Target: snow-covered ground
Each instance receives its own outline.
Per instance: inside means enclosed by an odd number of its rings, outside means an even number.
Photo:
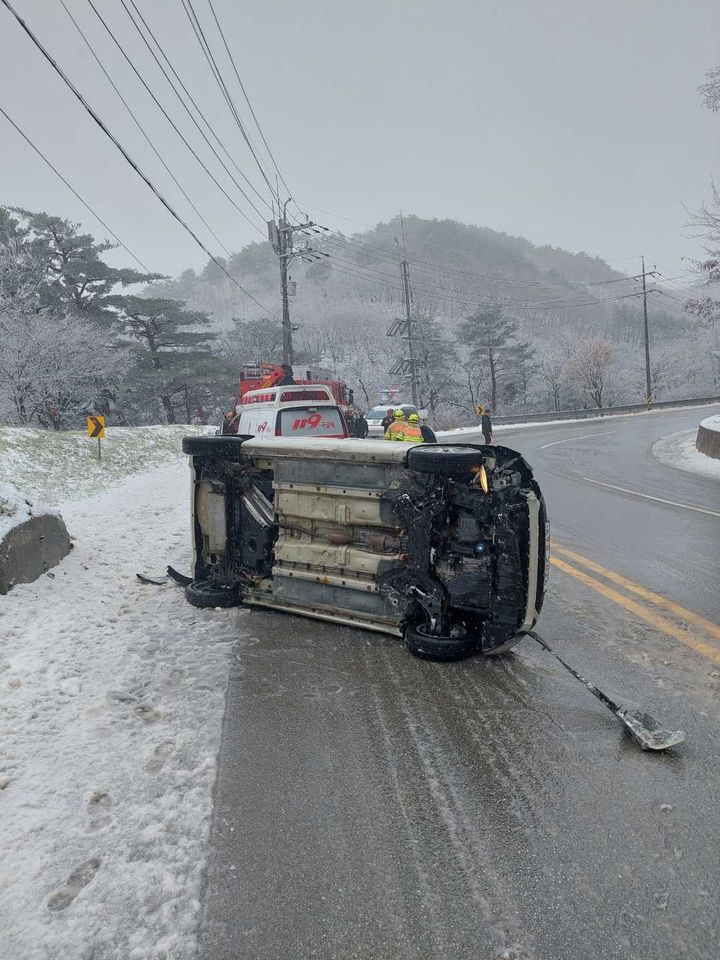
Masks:
[[[186,434],[213,433],[215,427],[175,426],[110,427],[102,444],[100,461],[97,441],[89,439],[85,433],[77,431],[58,432],[26,427],[0,427],[0,482],[11,482],[25,494],[37,497],[46,503],[56,506],[65,501],[76,500],[111,486],[125,477],[181,457],[181,439]]]
[[[661,438],[653,446],[653,455],[662,462],[672,467],[694,473],[713,479],[720,480],[720,461],[707,456],[697,450],[695,445],[698,429],[694,429],[677,432]]]
[[[0,957],[15,960],[178,960],[193,957],[202,870],[210,823],[211,799],[232,645],[242,633],[242,611],[200,611],[186,604],[180,587],[141,585],[135,571],[163,571],[168,561],[185,570],[189,564],[189,472],[185,458],[174,456],[169,464],[132,477],[89,499],[61,506],[76,548],[57,568],[34,583],[16,586],[0,603]]]
[[[13,527],[23,524],[34,516],[39,516],[57,512],[42,504],[32,500],[26,496],[11,483],[0,481],[0,541]]]

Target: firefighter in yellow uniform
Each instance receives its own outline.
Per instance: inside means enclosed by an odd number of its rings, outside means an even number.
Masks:
[[[404,413],[402,409],[399,408],[395,410],[393,422],[388,427],[384,435],[384,440],[399,441],[403,441],[403,433],[406,426],[407,425],[404,419]]]
[[[409,414],[408,421],[403,430],[402,441],[409,443],[423,443],[424,441],[419,421],[419,416],[415,413]]]

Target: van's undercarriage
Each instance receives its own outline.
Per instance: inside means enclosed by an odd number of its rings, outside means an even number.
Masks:
[[[188,599],[201,605],[239,601],[404,636],[413,653],[447,660],[478,650],[488,654],[505,650],[535,624],[543,599],[546,562],[545,504],[529,467],[518,453],[503,447],[418,445],[409,450],[381,441],[342,441],[242,440],[234,438],[186,438],[183,449],[193,457],[194,584],[188,587]]]

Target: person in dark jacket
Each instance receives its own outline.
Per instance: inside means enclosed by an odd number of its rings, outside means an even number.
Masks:
[[[365,414],[361,412],[357,414],[356,425],[356,430],[357,428],[356,436],[361,439],[367,438],[369,428]]]
[[[483,434],[485,444],[490,446],[492,437],[492,425],[489,413],[487,409],[482,413],[481,420],[481,430]]]
[[[394,419],[394,408],[387,408],[387,412],[386,415],[381,422],[381,425],[383,436],[387,430]]]

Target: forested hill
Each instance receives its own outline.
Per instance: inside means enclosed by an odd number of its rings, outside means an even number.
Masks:
[[[612,403],[642,396],[642,288],[636,275],[618,273],[600,258],[535,244],[524,239],[450,220],[423,220],[409,215],[348,236],[316,227],[296,234],[297,244],[308,243],[308,259],[294,259],[289,270],[296,287],[290,305],[296,355],[342,372],[361,389],[366,405],[373,405],[378,389],[389,381],[392,362],[403,348],[402,341],[388,341],[387,331],[393,319],[404,312],[399,257],[406,250],[411,282],[412,313],[419,322],[428,325],[426,393],[445,397],[452,373],[462,368],[470,379],[477,378],[472,389],[454,384],[446,404],[461,404],[475,390],[479,395],[488,387],[482,343],[494,343],[503,355],[503,385],[499,383],[495,401],[507,409],[519,403],[548,402],[547,383],[543,387],[538,372],[542,368],[558,372],[569,382],[559,393],[553,386],[553,404],[583,404],[587,393],[570,386],[575,355],[600,354],[612,369]],[[267,310],[265,313],[212,262],[199,274],[187,270],[177,279],[151,284],[152,294],[188,301],[189,307],[210,315],[210,323],[222,334],[223,349],[236,365],[248,359],[277,359],[281,346],[278,260],[268,243],[251,244],[231,257],[224,266]],[[698,358],[696,325],[677,310],[664,309],[662,297],[651,299],[653,357],[656,367],[656,395],[677,395],[679,390],[707,391],[714,375],[702,354]],[[533,390],[545,390],[544,399],[533,398]]]
[[[622,275],[598,257],[533,244],[523,238],[451,220],[429,220],[407,215],[401,227],[399,217],[369,230],[348,235],[321,231],[309,231],[306,238],[321,258],[310,263],[295,261],[291,273],[298,286],[295,312],[302,321],[307,309],[315,310],[313,321],[322,321],[323,305],[330,301],[401,302],[402,296],[397,256],[403,233],[412,275],[414,301],[454,319],[471,312],[475,303],[496,296],[518,309],[547,311],[561,305],[566,311],[570,303],[597,300],[596,316],[607,321],[614,312],[601,305],[610,290],[627,289]],[[153,286],[152,291],[187,300],[193,308],[212,311],[218,324],[225,325],[234,317],[256,317],[260,310],[240,293],[211,261],[199,274],[187,269],[180,277]],[[268,243],[253,243],[223,262],[231,274],[274,312],[278,312],[278,266]]]

